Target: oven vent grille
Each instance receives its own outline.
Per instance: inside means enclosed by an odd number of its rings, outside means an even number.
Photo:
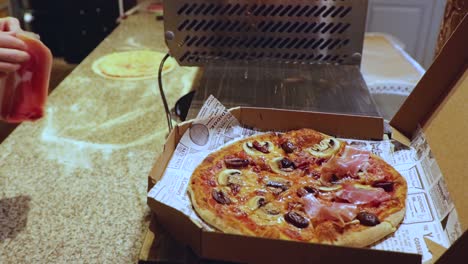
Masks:
[[[214,60],[244,61],[255,60],[265,60],[286,63],[297,63],[360,64],[367,7],[367,0],[291,0],[286,3],[281,0],[260,1],[256,0],[205,0],[201,1],[175,0],[165,1],[165,23],[166,41],[171,53],[181,65],[202,65]]]

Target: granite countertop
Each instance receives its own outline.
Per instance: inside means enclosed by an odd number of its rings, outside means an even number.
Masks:
[[[48,99],[47,116],[38,122],[21,124],[0,146],[0,263],[62,263],[66,262],[119,263],[136,263],[150,216],[146,201],[147,176],[157,156],[161,152],[167,131],[165,116],[156,80],[128,81],[119,81],[103,79],[91,71],[92,62],[103,55],[116,51],[148,49],[166,52],[163,36],[163,24],[154,20],[154,15],[140,14],[128,18],[85,59],[54,91]],[[170,105],[174,105],[175,101],[190,90],[198,68],[178,67],[164,76],[165,90]],[[362,64],[367,64],[365,55]]]
[[[145,229],[149,220],[149,210],[146,204],[147,176],[161,148],[168,130],[157,84],[154,79],[138,81],[117,81],[104,79],[94,74],[90,67],[93,61],[103,55],[116,51],[147,49],[166,52],[163,36],[163,24],[155,20],[153,15],[143,14],[128,18],[86,58],[52,93],[47,103],[47,116],[38,122],[21,124],[0,146],[0,263],[36,263],[95,262],[131,263],[137,260]],[[178,67],[164,76],[166,94],[170,105],[174,105],[175,101],[190,90],[197,68]]]

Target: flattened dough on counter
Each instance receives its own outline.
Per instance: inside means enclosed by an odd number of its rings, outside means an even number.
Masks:
[[[108,54],[96,60],[92,65],[92,70],[97,74],[104,78],[118,80],[140,80],[153,78],[157,78],[160,63],[165,55],[164,53],[148,50],[140,50],[136,51],[115,52]],[[169,58],[165,63],[162,74],[165,74],[173,70],[176,66],[176,62],[173,58]]]

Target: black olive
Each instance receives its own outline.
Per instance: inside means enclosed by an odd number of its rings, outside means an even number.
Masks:
[[[319,193],[318,192],[317,189],[316,189],[312,187],[306,186],[301,188],[295,193],[300,197],[302,197],[308,194],[313,194],[314,196]]]
[[[249,165],[249,160],[245,159],[235,158],[231,158],[229,159],[225,159],[224,161],[227,167],[232,168],[240,168],[245,167]]]
[[[374,226],[380,224],[380,221],[376,215],[368,212],[360,212],[359,214],[358,212],[357,218],[363,226]]]
[[[334,173],[331,177],[330,182],[337,182],[339,179],[339,177],[335,174]]]
[[[283,143],[282,142],[281,146],[284,151],[289,154],[289,153],[293,153],[295,151],[296,147],[294,144],[289,141],[287,141]]]
[[[226,205],[224,204],[230,204],[231,202],[231,200],[229,198],[223,191],[219,190],[220,191],[213,189],[212,192],[212,196],[214,200],[220,204]]]
[[[258,141],[255,141],[251,144],[254,146],[252,147],[256,149],[256,150],[266,154],[270,152],[269,151],[268,146],[269,148],[269,143],[267,142],[263,144],[265,145],[261,145]]]
[[[267,205],[267,200],[266,202],[265,198],[260,198],[258,201],[258,206],[261,207],[265,205],[266,203]]]
[[[228,186],[230,187],[232,194],[236,195],[240,192],[241,186],[238,184],[233,183],[229,183]]]
[[[286,158],[283,158],[280,162],[280,167],[283,168],[290,168],[294,169],[296,167],[294,163],[290,160]]]
[[[280,182],[272,181],[268,181],[266,185],[266,186],[274,188],[281,189],[283,191],[287,190],[290,187],[285,184]]]
[[[394,189],[394,182],[377,182],[371,185],[376,188],[380,188],[384,189],[387,192],[392,192]]]
[[[285,220],[289,223],[299,228],[305,228],[309,226],[309,220],[307,219],[301,215],[295,212],[290,211],[284,215]]]

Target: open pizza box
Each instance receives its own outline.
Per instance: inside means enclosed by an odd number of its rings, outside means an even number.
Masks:
[[[466,17],[440,54],[391,122],[393,128],[392,139],[406,145],[412,145],[418,133],[424,135],[425,141],[430,148],[430,155],[436,165],[422,162],[419,166],[425,166],[421,170],[431,170],[430,166],[437,166],[440,178],[432,183],[432,189],[426,193],[424,197],[439,197],[439,203],[445,203],[447,211],[455,212],[455,217],[442,216],[437,210],[426,208],[430,211],[434,221],[445,226],[449,222],[454,227],[442,231],[451,241],[444,246],[435,242],[430,227],[420,241],[409,241],[419,247],[423,242],[431,254],[429,259],[422,259],[419,249],[413,253],[406,253],[390,250],[364,249],[258,238],[207,231],[182,212],[149,196],[148,203],[160,223],[175,239],[188,246],[202,258],[247,263],[259,262],[282,263],[308,262],[313,263],[410,263],[459,263],[461,257],[467,255],[468,231],[468,166],[466,150],[468,143],[468,74],[467,68],[468,58],[468,18]],[[266,131],[282,131],[303,128],[311,128],[336,137],[378,141],[384,138],[384,123],[382,118],[294,111],[240,107],[229,110],[231,114],[244,126]],[[194,121],[188,121],[175,127],[168,137],[162,153],[157,160],[149,176],[149,191],[162,178],[179,142],[186,131],[190,129]],[[403,238],[399,243],[405,243]],[[411,232],[410,226],[407,230]]]

